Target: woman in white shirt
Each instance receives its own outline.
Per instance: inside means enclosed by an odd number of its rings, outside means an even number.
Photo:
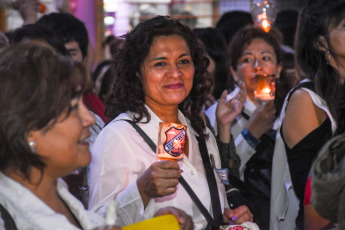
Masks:
[[[140,24],[126,36],[125,46],[119,54],[117,61],[118,80],[113,86],[113,91],[107,102],[107,115],[113,119],[102,131],[96,141],[92,150],[93,158],[90,169],[90,198],[89,207],[93,210],[103,214],[106,206],[115,199],[120,203],[119,214],[123,225],[151,217],[154,211],[158,208],[169,206],[177,207],[183,210],[192,217],[196,229],[206,229],[207,222],[195,204],[179,181],[181,174],[202,202],[208,212],[212,214],[212,206],[208,184],[198,144],[197,137],[206,140],[208,154],[214,158],[213,167],[220,168],[220,160],[216,143],[210,131],[206,129],[202,116],[202,108],[205,93],[209,90],[210,84],[204,76],[207,65],[202,49],[191,30],[177,21],[162,16],[158,16]],[[185,147],[183,159],[179,162],[163,160],[157,161],[155,153],[131,125],[124,120],[133,120],[149,137],[156,144],[158,140],[159,122],[179,123],[187,126]],[[241,223],[252,219],[252,215],[245,205],[234,210],[228,209],[224,187],[215,173],[219,202],[221,207],[220,215],[214,218],[227,222]]]

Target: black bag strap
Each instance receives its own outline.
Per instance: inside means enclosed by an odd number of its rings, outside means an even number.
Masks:
[[[208,152],[205,140],[203,138],[196,136],[198,143],[205,170],[208,183],[208,185],[211,197],[213,211],[214,221],[215,219],[218,223],[222,223],[222,215],[220,202],[217,184],[213,169],[210,161]]]
[[[210,192],[213,211],[215,218],[212,218],[208,211],[201,202],[197,196],[182,175],[178,180],[185,189],[191,198],[207,221],[210,228],[219,230],[220,223],[222,223],[222,216],[218,191],[217,186],[212,167],[211,166],[208,155],[206,144],[204,140],[198,137],[195,137],[198,139],[199,147],[204,165]],[[132,125],[150,147],[154,153],[156,151],[156,145],[146,133],[134,122],[131,120],[122,119]],[[213,180],[209,181],[209,177],[213,177]]]
[[[134,122],[135,121],[123,119],[123,121],[125,121],[132,125],[140,135],[150,147],[155,154],[156,152],[156,147],[157,149],[156,145],[146,133]]]
[[[0,212],[2,220],[4,221],[5,229],[10,230],[17,230],[16,224],[15,223],[12,217],[6,209],[0,204]]]

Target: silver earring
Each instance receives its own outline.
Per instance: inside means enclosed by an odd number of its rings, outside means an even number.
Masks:
[[[36,152],[35,145],[36,145],[35,141],[29,141],[29,145],[31,149],[32,152]]]

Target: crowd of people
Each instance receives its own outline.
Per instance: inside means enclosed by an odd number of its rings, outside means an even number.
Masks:
[[[240,11],[227,12],[219,20],[215,27],[191,28],[179,20],[164,16],[156,16],[141,22],[122,37],[109,36],[102,43],[106,58],[95,65],[95,58],[85,25],[70,12],[58,12],[45,15],[38,19],[29,15],[31,11],[20,8],[29,19],[23,26],[0,35],[0,127],[0,229],[118,229],[163,215],[173,215],[181,229],[214,229],[287,230],[342,229],[345,225],[343,177],[345,116],[344,90],[345,68],[345,0],[309,0],[300,12],[282,12],[294,17],[295,27],[289,28],[277,23],[268,33],[253,23],[249,13]],[[180,160],[157,159],[156,150],[159,146],[159,131],[162,122],[182,125],[178,146],[173,146],[183,155]],[[270,79],[270,101],[256,97],[261,76]]]

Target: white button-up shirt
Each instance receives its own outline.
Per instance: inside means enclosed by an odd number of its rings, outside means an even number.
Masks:
[[[0,202],[11,215],[18,229],[23,230],[45,230],[49,229],[54,230],[77,230],[78,228],[70,223],[66,216],[56,212],[25,187],[0,172]],[[57,193],[66,204],[79,222],[83,229],[92,229],[98,226],[105,225],[104,218],[97,214],[85,211],[83,205],[64,187],[61,179],[59,179],[57,185]],[[0,230],[5,229],[3,225],[4,224],[0,216]]]
[[[145,208],[141,199],[136,182],[137,179],[152,163],[157,161],[156,155],[149,146],[131,125],[125,121],[121,121],[121,119],[132,119],[130,114],[125,113],[120,115],[105,127],[101,132],[97,138],[92,149],[92,160],[90,168],[90,199],[89,205],[90,209],[104,215],[106,206],[114,199],[119,202],[118,217],[117,224],[122,226],[131,224],[152,217],[159,208],[170,206],[182,209],[193,218],[195,229],[205,229],[207,222],[183,187],[179,184],[175,193],[164,197],[152,199]],[[208,211],[212,214],[212,209],[208,185],[202,160],[199,150],[196,134],[189,122],[179,110],[178,118],[181,123],[187,126],[187,135],[189,139],[189,154],[188,159],[185,155],[179,163],[180,167],[183,171],[182,175],[196,194]],[[140,123],[138,124],[154,143],[158,144],[158,137],[159,123],[163,122],[147,107],[150,113],[151,117],[150,123]],[[209,138],[206,143],[209,155],[212,154],[214,156],[216,167],[220,168],[220,159],[216,142],[211,132],[208,129]],[[215,173],[222,210],[228,206],[224,187]]]

